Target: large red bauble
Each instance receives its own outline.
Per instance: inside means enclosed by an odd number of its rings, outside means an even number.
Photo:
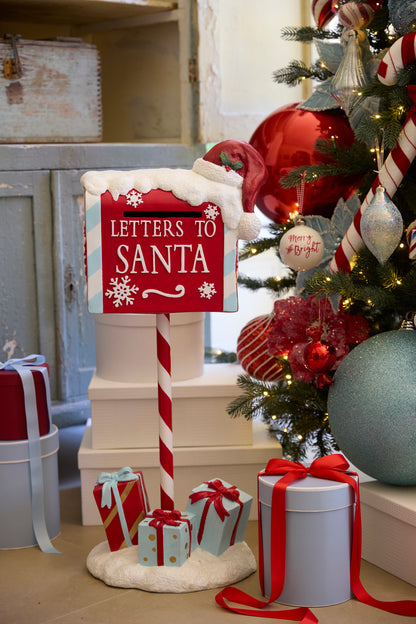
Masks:
[[[329,160],[315,150],[316,139],[336,140],[340,145],[351,146],[354,141],[354,134],[344,113],[339,109],[316,112],[297,109],[298,102],[279,108],[266,118],[254,132],[250,140],[251,145],[259,152],[264,159],[269,176],[257,195],[256,205],[265,215],[278,224],[290,220],[290,213],[297,212],[297,191],[295,187],[285,189],[280,186],[280,179],[294,168],[327,162]],[[306,183],[302,214],[330,217],[339,198],[347,199],[357,187],[361,176],[338,177],[335,181],[332,176],[326,176],[313,183]]]
[[[249,374],[257,379],[265,381],[275,381],[282,378],[282,368],[277,362],[275,357],[269,354],[268,349],[268,335],[272,325],[273,315],[262,315],[251,320],[241,331],[237,341],[237,358],[244,370]]]

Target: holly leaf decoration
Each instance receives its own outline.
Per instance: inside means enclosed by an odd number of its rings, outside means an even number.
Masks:
[[[243,162],[239,160],[234,162],[232,162],[230,156],[226,152],[222,151],[221,150],[220,157],[221,164],[227,168],[234,170],[232,171],[237,171],[243,167]]]

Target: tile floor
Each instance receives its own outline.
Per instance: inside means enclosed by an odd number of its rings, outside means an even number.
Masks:
[[[245,618],[228,612],[218,607],[214,600],[217,589],[186,594],[162,594],[110,587],[90,575],[86,567],[86,557],[94,546],[105,539],[103,527],[82,527],[81,520],[79,478],[76,466],[76,451],[82,436],[82,426],[71,431],[61,432],[60,471],[61,532],[53,544],[61,551],[61,555],[46,555],[36,547],[17,550],[1,551],[0,556],[0,622],[6,624],[137,624],[142,621],[156,624],[187,623],[196,621],[200,624],[231,624],[235,622],[260,623],[265,621],[258,617]],[[392,624],[416,622],[416,618],[391,615],[363,605],[354,599],[342,604],[313,610],[321,624]],[[416,588],[386,573],[373,565],[363,562],[361,580],[371,594],[383,600],[416,599]],[[261,600],[258,577],[257,572],[237,585]],[[246,539],[253,552],[257,555],[257,527],[255,522],[249,522]]]

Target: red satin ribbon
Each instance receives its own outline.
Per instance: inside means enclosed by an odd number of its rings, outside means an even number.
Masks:
[[[264,607],[277,600],[283,590],[285,569],[286,530],[285,497],[286,489],[294,481],[309,475],[319,478],[347,483],[353,488],[355,495],[355,512],[353,529],[350,577],[352,592],[360,602],[394,614],[409,616],[416,616],[416,601],[407,600],[395,601],[380,601],[369,595],[362,585],[360,579],[361,553],[361,538],[362,530],[359,491],[357,474],[348,470],[349,465],[341,454],[335,454],[316,459],[308,469],[300,463],[281,459],[271,459],[264,472],[258,475],[283,475],[274,485],[272,495],[272,526],[279,526],[279,531],[271,531],[271,595],[267,602],[258,600],[233,587],[225,588],[215,596],[217,604],[231,611],[245,615],[294,621],[304,624],[314,624],[319,621],[307,607],[276,611],[263,611]],[[258,503],[259,511],[259,564],[261,589],[263,593],[263,548],[260,517],[260,503]],[[226,601],[249,607],[251,609],[243,609],[229,605]]]
[[[191,553],[191,526],[189,520],[181,517],[181,512],[176,510],[171,511],[167,511],[160,509],[156,509],[146,517],[151,518],[149,525],[156,528],[157,546],[157,566],[164,566],[164,551],[163,530],[165,525],[174,526],[180,526],[181,522],[187,522],[190,537],[189,542],[189,556]]]
[[[218,516],[222,522],[230,515],[223,505],[223,498],[237,502],[240,507],[239,512],[230,541],[230,546],[235,543],[236,532],[241,516],[243,508],[243,503],[239,500],[240,495],[236,486],[232,486],[228,488],[218,479],[204,483],[211,489],[191,493],[190,497],[191,505],[203,499],[207,499],[201,516],[197,539],[199,544],[201,543],[207,515],[211,504],[213,503]]]

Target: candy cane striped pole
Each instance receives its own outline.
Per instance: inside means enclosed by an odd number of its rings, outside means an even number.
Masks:
[[[402,129],[395,146],[391,151],[374,181],[352,223],[336,251],[329,267],[334,273],[340,270],[350,273],[352,261],[356,253],[363,249],[365,245],[361,236],[360,224],[363,212],[370,202],[375,192],[376,188],[380,185],[384,187],[388,196],[392,198],[411,165],[412,161],[416,156],[416,111],[413,107]],[[380,80],[383,84],[390,85],[396,84],[398,71],[409,63],[416,61],[416,31],[405,35],[393,44],[379,65],[378,74]],[[411,97],[415,100],[414,95],[409,89]]]
[[[159,420],[159,448],[160,470],[160,487],[161,509],[170,511],[174,510],[173,452],[172,404],[171,379],[171,355],[170,332],[170,319],[169,314],[156,314],[157,343],[158,396]]]

